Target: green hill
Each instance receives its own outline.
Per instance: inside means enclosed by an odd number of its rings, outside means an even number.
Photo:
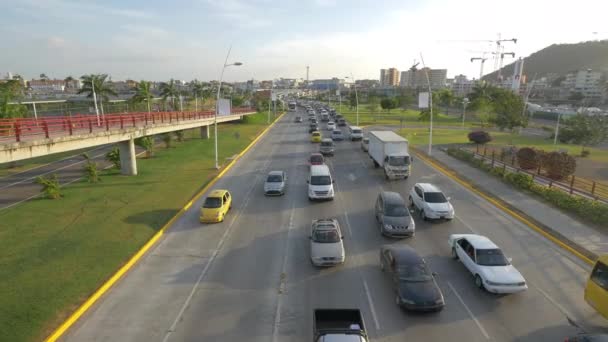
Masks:
[[[536,73],[536,77],[542,77],[552,73],[558,76],[564,75],[571,71],[583,69],[590,69],[608,71],[608,40],[601,41],[592,41],[573,44],[554,44],[536,52],[525,58],[524,65],[524,72],[530,80]],[[501,72],[504,78],[513,75],[514,62],[503,67]],[[482,79],[491,81],[497,79],[498,71],[485,75]]]

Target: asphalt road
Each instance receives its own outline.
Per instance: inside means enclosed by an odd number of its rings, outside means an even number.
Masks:
[[[8,208],[27,200],[34,198],[40,194],[41,186],[35,182],[36,177],[41,176],[48,176],[56,174],[61,185],[67,185],[82,178],[84,174],[83,168],[85,163],[84,158],[80,155],[72,155],[39,167],[37,167],[11,175],[0,178],[0,210]],[[92,149],[88,150],[89,157],[98,164],[99,169],[112,165],[104,159],[105,154],[112,149],[114,145],[103,145]]]
[[[386,181],[357,143],[338,141],[336,155],[327,160],[336,180],[337,194],[333,202],[309,203],[306,192],[307,156],[319,148],[310,142],[306,123],[293,123],[294,114],[287,114],[213,187],[230,189],[234,199],[233,208],[223,223],[206,225],[197,221],[202,198],[176,221],[159,243],[63,337],[67,341],[312,341],[312,309],[320,307],[356,307],[362,311],[372,341],[559,341],[582,330],[593,331],[605,329],[606,323],[583,301],[583,287],[590,268],[553,244],[422,162],[415,159],[412,176],[406,181]],[[420,181],[436,183],[452,198],[457,217],[451,222],[429,223],[417,219],[416,237],[404,241],[380,237],[372,210],[375,198],[382,189],[400,192],[405,197],[414,183]],[[415,314],[402,311],[395,304],[389,281],[379,268],[378,253],[382,244],[407,244],[414,247],[438,274],[437,279],[446,299],[446,308],[439,313]],[[451,259],[447,239],[451,233],[483,233],[500,246],[526,278],[530,289],[523,293],[505,296],[492,295],[478,290],[462,264]],[[345,265],[324,269],[314,268],[310,262],[308,237],[311,219],[337,217],[343,229],[347,259]],[[285,170],[289,177],[287,193],[282,197],[264,197],[262,190],[264,176],[271,170]]]

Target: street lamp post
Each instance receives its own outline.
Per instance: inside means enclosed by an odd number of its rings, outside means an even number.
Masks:
[[[433,126],[433,101],[432,97],[433,95],[427,68],[426,68],[422,54],[420,54],[422,64],[425,71],[425,74],[427,82],[429,95],[429,105],[430,119],[429,134],[428,155],[431,156],[432,154],[432,148]]]
[[[558,144],[557,143],[559,131],[559,127],[560,123],[561,113],[558,113],[557,123],[556,124],[554,138],[554,145]]]
[[[358,100],[358,96],[356,84],[356,81],[353,76],[352,71],[350,77],[346,76],[345,78],[349,78],[352,80],[355,93],[356,101],[356,126],[359,126],[359,113],[358,104],[359,106]]]
[[[463,98],[463,106],[462,123],[462,127],[464,128],[465,121],[466,109],[467,104],[468,106],[469,100],[470,99],[466,98],[467,97]]]
[[[243,64],[241,62],[237,62],[228,64],[228,59],[230,55],[231,49],[230,45],[220,76],[217,94],[216,103],[216,107],[214,119],[214,131],[215,153],[215,168],[219,170],[218,151],[218,144],[217,121],[217,117],[219,113],[219,104],[221,88],[224,73],[225,69],[229,66],[239,66]]]

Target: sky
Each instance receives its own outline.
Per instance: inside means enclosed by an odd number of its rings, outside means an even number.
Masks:
[[[356,79],[379,79],[379,69],[393,67],[403,71],[423,59],[426,67],[448,69],[448,77],[463,73],[471,78],[479,76],[480,62],[470,63],[470,57],[481,57],[484,51],[496,51],[496,45],[490,40],[517,38],[517,44],[505,43],[505,52],[514,52],[517,57],[524,57],[551,44],[576,42],[608,38],[605,16],[608,11],[608,0],[579,0],[572,2],[547,0],[317,0],[0,0],[0,78],[10,71],[31,79],[44,73],[51,78],[79,77],[91,73],[107,73],[115,80],[128,79],[162,81],[172,78],[183,80],[210,80],[219,78],[227,52],[232,47],[228,63],[243,62],[242,66],[226,68],[224,77],[226,81],[262,80],[276,78],[306,78],[306,66],[310,65],[310,79],[352,76]],[[494,61],[488,60],[484,66],[484,74],[494,69]],[[505,65],[513,61],[512,57],[505,57]]]

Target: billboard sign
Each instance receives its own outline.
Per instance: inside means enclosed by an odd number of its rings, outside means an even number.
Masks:
[[[218,103],[218,116],[229,115],[231,114],[231,103],[230,99],[220,99]]]
[[[427,92],[421,92],[420,94],[419,92],[419,96],[418,101],[419,99],[418,107],[422,109],[423,108],[429,108],[429,93]]]

